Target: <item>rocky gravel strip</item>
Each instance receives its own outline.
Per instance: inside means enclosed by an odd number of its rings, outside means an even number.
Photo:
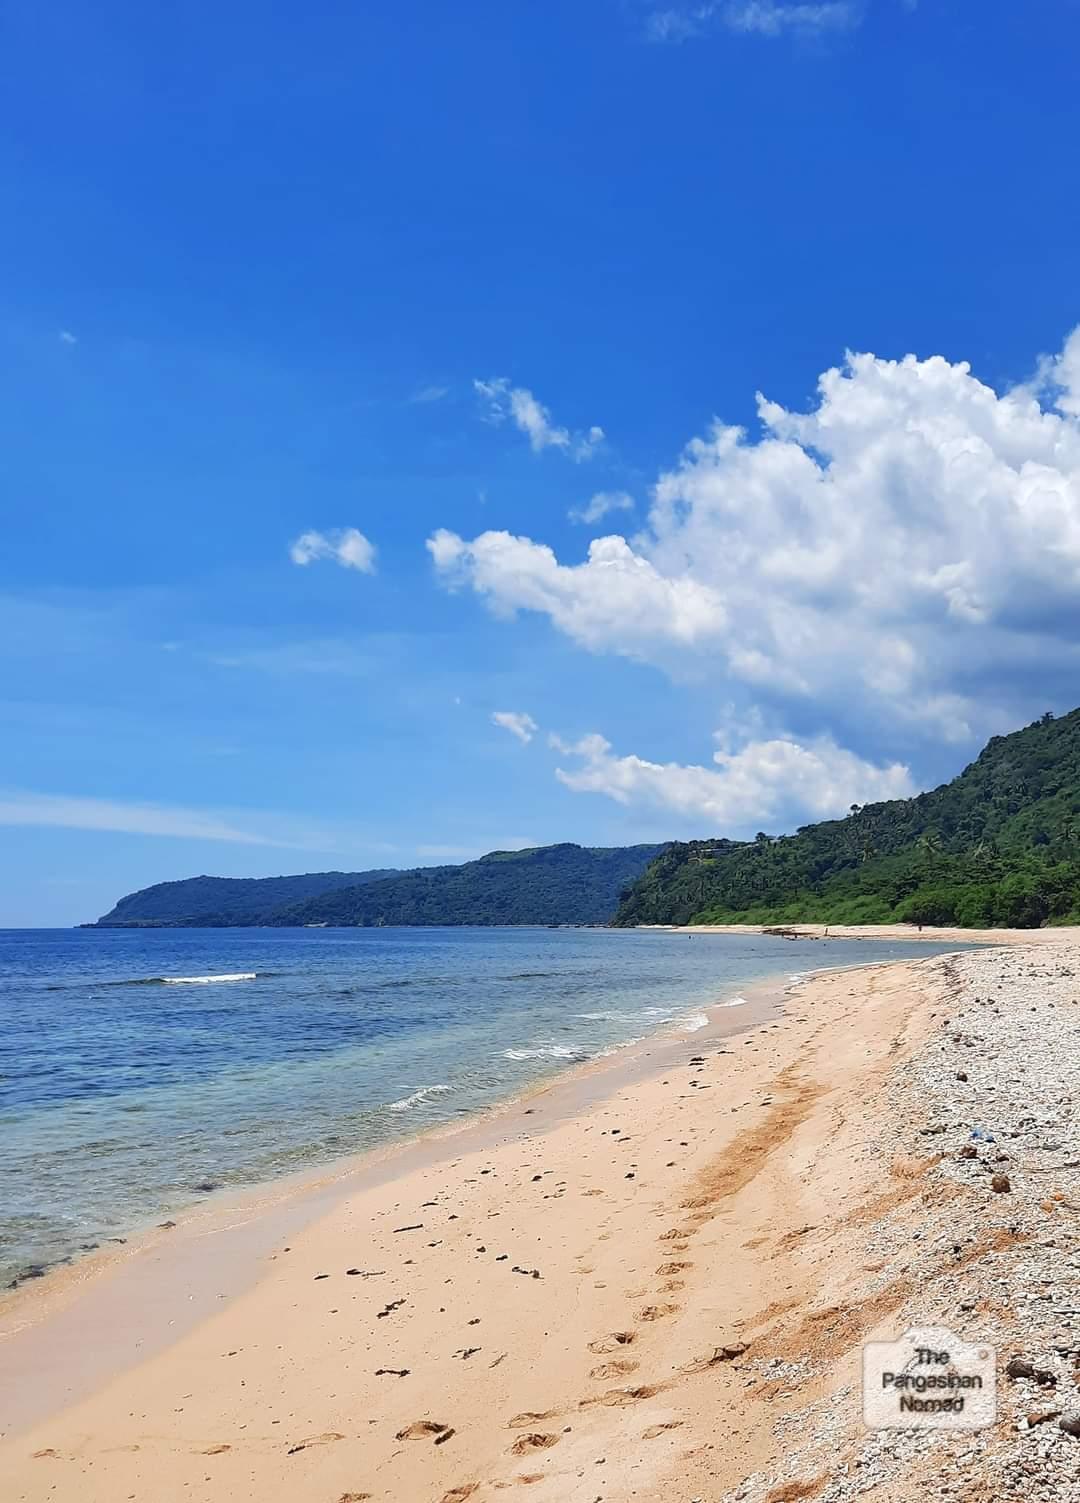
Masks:
[[[901,1203],[866,1230],[867,1264],[879,1270],[852,1296],[862,1299],[904,1277],[917,1292],[889,1319],[890,1337],[916,1325],[945,1325],[966,1341],[992,1345],[998,1353],[998,1421],[985,1431],[866,1430],[858,1385],[844,1388],[776,1420],[784,1458],[782,1473],[751,1475],[726,1499],[740,1503],[783,1503],[807,1497],[833,1503],[860,1497],[965,1500],[1025,1499],[1025,1503],[1080,1503],[1080,943],[1068,943],[971,952],[926,963],[944,984],[948,1004],[930,1039],[896,1069],[887,1089],[890,1111],[863,1152],[895,1176],[910,1165],[924,1193]],[[784,1375],[763,1361],[755,1374],[765,1380]]]

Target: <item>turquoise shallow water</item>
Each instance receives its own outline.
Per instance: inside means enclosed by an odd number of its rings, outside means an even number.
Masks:
[[[741,985],[807,970],[932,954],[930,945],[875,941],[793,942],[758,936],[694,937],[643,931],[514,929],[0,931],[0,1287],[228,1186],[251,1184],[385,1143],[495,1103],[576,1061],[590,1058],[662,1027],[697,1028],[703,1005],[736,1000]]]

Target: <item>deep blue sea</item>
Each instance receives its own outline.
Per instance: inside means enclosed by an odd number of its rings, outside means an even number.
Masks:
[[[694,937],[644,931],[515,929],[217,930],[0,931],[0,1289],[33,1265],[46,1266],[140,1227],[221,1188],[251,1184],[403,1137],[506,1098],[543,1077],[662,1027],[696,1029],[703,1004],[736,1001],[741,984],[813,969],[934,953],[919,943],[789,941],[757,936]]]

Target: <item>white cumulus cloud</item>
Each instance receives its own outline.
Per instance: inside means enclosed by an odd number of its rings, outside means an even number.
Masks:
[[[710,587],[665,576],[618,535],[592,540],[585,563],[562,566],[550,547],[504,532],[486,531],[470,543],[442,528],[426,544],[443,579],[450,584],[467,585],[485,597],[497,614],[511,616],[520,608],[546,613],[567,634],[588,648],[648,657],[663,643],[689,647],[723,640],[727,622],[723,601]]]
[[[491,716],[492,723],[506,730],[524,744],[530,742],[539,728],[532,716],[525,712],[503,711],[494,711]]]
[[[306,566],[318,560],[332,560],[345,567],[368,573],[375,572],[375,546],[355,527],[325,531],[310,530],[299,536],[290,546],[290,555],[295,565]]]
[[[801,744],[789,736],[749,742],[734,752],[719,747],[713,755],[714,767],[651,762],[634,755],[617,756],[605,737],[593,733],[570,745],[552,737],[553,749],[579,760],[575,768],[557,768],[557,779],[574,791],[602,794],[623,804],[660,809],[728,833],[750,831],[771,820],[790,822],[796,817],[830,818],[847,814],[851,804],[909,797],[914,791],[909,769],[900,763],[879,767],[837,745],[828,735]]]
[[[487,381],[475,379],[473,388],[484,401],[486,421],[498,426],[509,419],[527,437],[535,453],[552,447],[578,462],[590,458],[604,438],[604,431],[594,424],[587,431],[575,433],[554,423],[550,411],[525,387],[513,387],[507,378],[498,378]]]
[[[646,528],[630,539],[615,535],[593,540],[583,561],[563,562],[544,542],[491,530],[469,541],[443,529],[427,543],[439,573],[450,586],[470,588],[503,618],[523,609],[542,613],[583,648],[624,654],[680,673],[689,668],[718,689],[778,705],[801,702],[800,725],[817,717],[823,730],[845,717],[886,732],[891,724],[934,739],[966,740],[1039,712],[1055,682],[1064,696],[1080,665],[1076,623],[1080,594],[1080,334],[1077,330],[1059,355],[1040,362],[1038,382],[1000,393],[977,379],[966,362],[853,354],[821,376],[811,410],[799,413],[758,395],[759,434],[718,420],[657,478]]]

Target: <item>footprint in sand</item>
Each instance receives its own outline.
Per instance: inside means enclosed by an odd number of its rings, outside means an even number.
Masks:
[[[511,1452],[516,1455],[524,1455],[536,1450],[548,1449],[558,1444],[559,1436],[547,1433],[532,1432],[520,1437],[511,1448]]]
[[[657,1384],[624,1389],[611,1389],[603,1394],[580,1401],[579,1409],[601,1405],[608,1407],[624,1407],[654,1396],[662,1391],[665,1385]]]
[[[507,1428],[514,1429],[525,1429],[552,1418],[556,1417],[558,1411],[553,1410],[541,1412],[523,1412],[516,1415],[508,1421]]]
[[[647,1306],[638,1313],[637,1319],[643,1322],[651,1322],[666,1318],[678,1313],[679,1306],[669,1303],[661,1303]]]
[[[346,1437],[342,1434],[337,1432],[324,1432],[308,1437],[288,1449],[287,1454],[292,1455],[309,1448],[342,1440]]]
[[[693,1267],[693,1263],[688,1261],[675,1261],[660,1265],[656,1271],[657,1276],[665,1277],[678,1274]]]
[[[460,1485],[450,1489],[443,1496],[439,1503],[464,1503],[475,1494],[480,1486],[479,1482],[472,1482],[467,1484]]]
[[[396,1439],[400,1441],[406,1440],[423,1439],[442,1436],[451,1429],[447,1424],[425,1420],[419,1420],[396,1433]]]
[[[649,1426],[643,1433],[642,1438],[647,1440],[659,1437],[664,1433],[675,1429],[681,1427],[682,1422],[676,1421]]]
[[[231,1445],[227,1443],[221,1443],[209,1447],[201,1451],[199,1454],[211,1456],[220,1454],[231,1451]]]
[[[631,1331],[620,1331],[588,1343],[588,1351],[598,1355],[605,1355],[617,1351],[619,1347],[631,1344],[636,1340],[636,1333]]]
[[[340,1497],[337,1503],[367,1503],[367,1500],[372,1499],[373,1495],[367,1492],[359,1492],[353,1491],[344,1493]]]
[[[631,1360],[615,1360],[599,1365],[591,1370],[589,1374],[590,1379],[597,1380],[609,1379],[628,1375],[637,1370],[639,1363]]]

